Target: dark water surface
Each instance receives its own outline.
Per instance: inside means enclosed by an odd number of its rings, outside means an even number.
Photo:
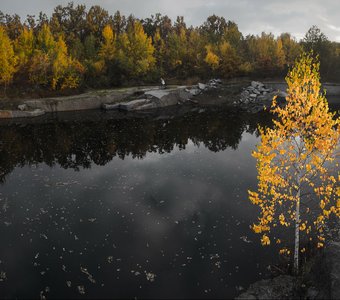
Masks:
[[[237,296],[242,288],[268,275],[267,265],[277,262],[277,249],[260,246],[259,237],[250,232],[249,225],[256,221],[258,210],[247,201],[247,190],[256,186],[255,160],[250,155],[258,140],[256,133],[257,124],[270,124],[270,116],[245,114],[221,109],[185,111],[154,116],[141,115],[118,118],[115,114],[93,113],[77,113],[60,115],[35,121],[28,125],[0,123],[0,297],[93,298],[224,298]]]

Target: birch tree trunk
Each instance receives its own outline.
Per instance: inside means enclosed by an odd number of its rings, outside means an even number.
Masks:
[[[294,254],[294,270],[295,274],[297,274],[299,269],[299,243],[300,239],[299,237],[300,217],[300,197],[301,189],[300,178],[300,174],[298,174],[298,189],[296,198],[297,198],[296,204],[295,219],[295,235]]]

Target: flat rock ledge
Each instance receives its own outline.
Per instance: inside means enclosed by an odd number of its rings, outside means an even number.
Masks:
[[[7,118],[16,118],[35,117],[47,113],[88,110],[95,109],[129,111],[136,111],[149,110],[178,105],[189,104],[199,104],[207,96],[216,94],[225,89],[220,79],[212,79],[205,83],[198,83],[197,85],[162,88],[157,87],[131,88],[90,92],[83,94],[74,96],[23,100],[16,110],[12,111],[8,110],[0,110],[0,119]],[[279,90],[275,91],[266,87],[263,83],[256,81],[252,81],[250,85],[242,90],[240,97],[235,101],[230,99],[229,105],[234,105],[249,112],[254,113],[261,111],[266,108],[270,107],[274,96],[278,96],[278,103],[284,103],[287,94]],[[225,100],[229,97],[219,95],[215,96]]]
[[[16,110],[0,110],[0,119],[23,118],[37,117],[45,113],[49,113],[86,110],[99,109],[110,110],[133,111],[147,110],[176,105],[181,105],[185,103],[198,104],[198,101],[193,98],[196,96],[202,94],[209,90],[218,88],[223,82],[218,79],[213,79],[206,83],[201,83],[191,86],[181,86],[163,89],[158,87],[149,87],[131,88],[91,92],[73,96],[23,100]]]
[[[28,111],[16,110],[0,110],[0,119],[21,118],[28,118],[37,117],[42,115],[45,114],[45,111],[40,109],[35,109],[33,110]]]
[[[138,98],[127,102],[113,103],[104,103],[101,107],[105,110],[137,111],[142,110],[155,109],[175,105],[180,105],[186,103],[193,103],[197,104],[198,102],[195,100],[193,98],[211,89],[215,89],[222,85],[222,81],[219,79],[213,79],[205,84],[201,83],[188,87],[180,87],[165,89],[161,89],[146,91],[141,94]]]
[[[192,95],[183,86],[178,88],[168,89],[163,89],[153,90],[142,92],[137,98],[130,101],[126,101],[117,103],[104,103],[101,107],[105,110],[111,110],[134,111],[145,110],[159,108],[179,104],[186,102],[190,100]]]

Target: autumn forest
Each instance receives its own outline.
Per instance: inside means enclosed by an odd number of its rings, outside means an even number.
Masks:
[[[252,77],[283,77],[302,51],[312,51],[319,55],[321,63],[321,79],[329,81],[336,81],[340,74],[340,44],[329,40],[317,26],[312,26],[302,40],[298,41],[288,33],[283,33],[277,37],[270,33],[243,36],[236,23],[215,15],[210,16],[201,26],[196,27],[188,26],[182,16],[173,21],[167,16],[157,14],[145,19],[138,19],[133,16],[124,16],[118,11],[112,15],[100,6],[93,6],[88,9],[83,5],[75,6],[72,2],[65,6],[57,6],[50,18],[42,12],[38,17],[28,15],[26,20],[21,20],[19,16],[0,13],[0,83],[5,91],[20,89],[32,91],[43,90],[56,91],[89,88],[103,88],[124,85],[158,83],[161,76],[168,82],[178,82],[185,79],[220,77],[226,79],[245,76]]]

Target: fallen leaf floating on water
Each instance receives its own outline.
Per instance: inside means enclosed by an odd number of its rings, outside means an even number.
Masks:
[[[8,203],[7,202],[7,201],[3,204],[2,209],[4,212],[7,212],[7,210],[9,207]]]
[[[47,241],[48,237],[44,234],[40,234],[40,237],[46,239]]]
[[[88,280],[93,283],[95,284],[96,282],[92,275],[88,272],[87,268],[80,267],[81,272],[87,275],[88,276]]]
[[[146,276],[146,279],[151,282],[154,282],[155,280],[156,274],[154,274],[150,272],[145,272]]]
[[[40,208],[40,211],[44,214],[48,213],[49,212],[43,209],[45,208]]]
[[[248,243],[252,243],[252,241],[248,240],[247,236],[241,236],[240,239],[245,242]]]
[[[83,286],[77,286],[78,292],[82,295],[86,294],[85,293],[85,287]]]
[[[2,271],[0,273],[0,282],[7,280],[6,272]]]
[[[41,300],[45,300],[47,298],[42,294],[45,292],[41,291],[40,292],[40,298]]]
[[[139,276],[141,273],[137,271],[132,271],[134,270],[130,271],[136,276]]]

